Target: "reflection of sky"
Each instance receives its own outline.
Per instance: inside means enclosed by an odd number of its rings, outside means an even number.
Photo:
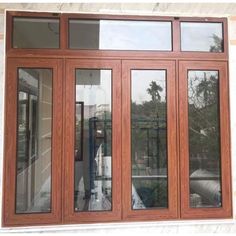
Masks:
[[[98,85],[76,85],[76,101],[83,101],[85,106],[91,105],[95,105],[97,106],[106,104],[110,104],[109,105],[111,111],[111,70],[100,70],[100,84]],[[80,78],[76,78],[77,82]],[[81,79],[84,80],[84,78]]]
[[[166,100],[166,79],[165,81],[166,75],[166,71],[164,70],[132,70],[132,80],[131,85],[132,97],[132,101],[138,103],[136,104],[141,104],[145,101],[151,101],[151,96],[152,95],[148,94],[147,89],[150,88],[150,82],[155,81],[158,85],[162,87],[163,91],[159,92],[161,99],[162,102]]]
[[[134,21],[102,20],[100,22],[99,49],[131,50],[171,50],[171,22]]]
[[[184,51],[209,51],[211,46],[215,45],[214,43],[213,36],[214,34],[220,38],[221,40],[222,38],[222,24],[220,23],[192,23],[194,22],[188,23],[182,22],[181,25],[181,49]]]
[[[19,69],[19,80],[21,80],[21,83],[25,83],[29,88],[32,87],[35,89],[39,88],[38,87],[38,78],[34,77],[30,74],[29,74],[27,70],[29,69]],[[36,72],[37,75],[37,71],[34,69],[32,69],[32,72]]]

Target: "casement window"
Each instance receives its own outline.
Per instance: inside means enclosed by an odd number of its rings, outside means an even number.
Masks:
[[[230,156],[228,59],[227,36],[227,20],[220,18],[189,18],[125,16],[7,12],[5,126],[3,226],[9,226],[133,221],[232,218]]]

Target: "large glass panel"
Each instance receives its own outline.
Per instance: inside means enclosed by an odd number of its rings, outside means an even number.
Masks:
[[[189,70],[188,73],[188,106],[189,114],[188,112],[189,126],[189,139],[190,181],[190,207],[221,207],[222,202],[221,193],[220,168],[220,143],[219,112],[219,75],[218,71],[211,71]]]
[[[15,48],[59,48],[59,19],[32,18],[31,18],[14,17],[13,22],[13,43],[12,47]]]
[[[131,91],[132,95],[131,108],[131,120],[132,164],[132,209],[145,209],[164,208],[168,207],[167,164],[167,131],[166,108],[166,70],[132,70],[131,75]]]
[[[108,211],[112,209],[112,120],[111,85],[111,70],[87,69],[76,69],[76,85],[75,90],[76,94],[75,113],[75,157],[74,168],[75,172],[74,181],[74,203],[75,211]]]
[[[72,49],[89,49],[122,50],[153,50],[172,51],[172,37],[171,22],[143,21],[109,20],[69,20],[69,47]]]
[[[217,52],[223,52],[223,27],[222,23],[207,23],[203,22],[199,23],[193,22],[181,22],[181,50],[184,51],[196,51]]]
[[[20,68],[18,71],[18,122],[17,155],[17,175],[16,179],[17,183],[16,188],[16,213],[51,212],[51,145],[52,111],[52,70],[48,69],[26,69]]]

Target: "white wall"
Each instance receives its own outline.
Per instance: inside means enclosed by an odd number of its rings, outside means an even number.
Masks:
[[[231,135],[232,157],[233,189],[233,198],[234,220],[216,220],[194,221],[177,221],[165,222],[119,223],[100,224],[90,225],[84,225],[37,227],[32,227],[17,229],[0,229],[0,232],[24,232],[35,232],[35,231],[44,233],[53,232],[68,232],[72,233],[76,232],[82,234],[95,233],[99,235],[107,233],[117,234],[126,233],[139,233],[137,234],[146,233],[152,234],[165,233],[201,233],[236,233],[236,155],[236,105],[235,107],[236,99],[236,45],[230,45],[230,57],[229,61],[230,77],[230,94],[231,116]],[[3,132],[4,126],[3,122],[4,118],[4,90],[5,82],[4,69],[5,65],[4,48],[4,14],[0,9],[0,211],[1,213],[2,201],[2,181],[3,159]],[[41,8],[40,5],[29,4],[23,5],[24,4],[18,5],[16,4],[9,7],[18,9],[33,10],[37,9],[42,10],[55,11],[60,10],[59,4]],[[229,21],[229,39],[235,39],[236,31],[236,21]],[[66,10],[80,11],[84,12],[88,11],[88,7],[80,7],[76,8],[66,8]],[[115,8],[116,13],[125,13],[121,8],[117,9],[113,6],[113,10],[108,11],[108,13],[113,13]],[[186,16],[191,14],[186,10],[186,14],[178,12],[178,15]],[[216,10],[213,13],[205,14],[205,16],[216,16]],[[173,15],[173,12],[165,12],[164,15]],[[132,14],[140,14],[137,8]],[[201,16],[202,12],[195,12],[195,15]],[[221,11],[219,17],[224,16]],[[2,214],[0,214],[0,222],[1,220]],[[147,6],[146,11],[150,10]],[[100,12],[98,8],[96,12]],[[104,9],[106,6],[102,5]],[[91,8],[94,12],[96,11],[92,8]]]

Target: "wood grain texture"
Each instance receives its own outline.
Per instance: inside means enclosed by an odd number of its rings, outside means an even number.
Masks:
[[[65,58],[72,59],[70,58],[87,59],[101,59],[130,60],[130,59],[134,60],[138,59],[143,60],[158,60],[156,59],[165,60],[194,60],[208,60],[221,61],[223,60],[228,61],[228,56],[223,53],[194,52],[184,52],[176,51],[168,52],[148,51],[150,52],[144,51],[125,51],[103,50],[80,50],[64,49],[66,50],[58,49],[10,49],[7,54],[8,58],[13,57],[13,58],[22,57],[28,57],[32,58],[34,57],[41,58],[39,57],[46,58],[44,57],[51,58]]]
[[[180,211],[181,205],[181,190],[180,186],[181,183],[180,178],[181,174],[180,167],[180,140],[179,131],[180,133],[179,121],[181,112],[179,109],[179,98],[178,100],[179,94],[179,82],[178,84],[179,78],[179,64],[177,59],[175,62],[175,72],[176,80],[175,84],[176,88],[176,147],[177,163],[177,167],[176,165],[177,171],[177,197],[178,215],[179,220],[181,217],[181,209]]]
[[[147,59],[151,59],[154,57],[159,57],[172,59],[183,58],[200,58],[217,60],[216,59],[227,59],[228,55],[228,46],[227,23],[227,18],[192,17],[178,17],[156,16],[131,16],[115,15],[93,14],[82,14],[56,13],[24,12],[10,11],[6,13],[8,18],[7,22],[9,30],[7,30],[7,38],[10,44],[7,44],[7,48],[8,56],[17,57],[23,56],[31,56],[36,53],[38,57],[45,55],[53,57],[64,56],[66,55],[71,57],[79,54],[81,56],[85,54],[85,58],[96,58],[106,57],[120,59],[121,55],[125,60],[125,57],[133,57],[134,60],[136,56],[144,57]],[[173,35],[172,40],[173,50],[172,52],[152,51],[123,51],[101,50],[69,50],[68,40],[69,36],[68,25],[69,19],[88,19],[97,20],[101,19],[114,20],[122,20],[167,21],[172,22],[172,31]],[[20,17],[55,18],[60,19],[60,49],[17,49],[11,48],[12,28],[12,19],[16,16]],[[223,24],[224,36],[224,53],[195,52],[180,52],[180,22],[219,22]]]
[[[184,62],[180,62],[179,77],[179,109],[182,114],[180,117],[180,142],[181,186],[181,217],[184,219],[189,219],[220,218],[232,218],[232,203],[231,180],[230,155],[230,137],[229,126],[230,122],[229,117],[229,94],[228,87],[227,62],[212,62],[186,61]],[[189,204],[189,197],[190,193],[189,188],[189,143],[188,136],[189,138],[188,129],[188,107],[187,72],[189,69],[194,70],[219,70],[219,102],[220,130],[221,170],[222,196],[222,207],[218,208],[191,208]]]
[[[60,49],[64,50],[68,48],[69,47],[68,42],[69,33],[68,28],[68,23],[67,19],[65,15],[61,15],[60,20]]]
[[[175,82],[175,61],[148,61],[130,60],[128,61],[122,61],[122,171],[122,184],[123,216],[123,220],[147,220],[170,219],[175,219],[178,217],[177,190],[178,183],[177,172],[176,133],[176,99],[175,95],[176,91]],[[131,102],[131,70],[134,69],[157,70],[159,69],[168,71],[166,80],[167,84],[167,145],[168,161],[167,159],[168,167],[168,208],[164,209],[155,209],[131,210],[131,195],[132,197],[131,188],[132,184],[131,181],[131,110],[130,106]]]
[[[62,122],[62,101],[57,97],[62,97],[61,71],[60,69],[62,65],[60,60],[46,59],[36,59],[34,60],[21,58],[23,59],[8,59],[7,64],[6,93],[5,127],[6,127],[5,134],[4,159],[4,194],[3,225],[6,226],[35,225],[39,225],[43,223],[48,224],[55,224],[61,221],[61,166],[62,128],[61,130]],[[16,182],[16,160],[17,132],[17,93],[18,95],[17,86],[17,72],[18,68],[25,68],[49,68],[53,70],[53,114],[52,137],[52,155],[51,159],[52,165],[51,174],[52,178],[51,195],[51,213],[46,213],[16,214],[15,211],[15,198],[16,194],[15,190]]]
[[[6,52],[7,52],[11,49],[12,45],[13,30],[12,15],[10,12],[7,12],[6,17],[6,30],[7,28],[6,33]]]
[[[79,223],[89,223],[123,221],[185,219],[222,218],[232,218],[232,200],[230,163],[229,90],[227,62],[228,62],[228,45],[227,18],[209,18],[142,16],[107,15],[85,14],[73,14],[22,12],[9,11],[7,15],[6,52],[7,61],[6,66],[5,123],[4,146],[4,179],[3,208],[3,226],[37,225]],[[74,212],[74,134],[75,68],[112,69],[112,109],[113,115],[112,126],[113,132],[112,137],[113,203],[111,212]],[[53,116],[52,191],[52,212],[48,213],[15,215],[16,148],[17,128],[16,120],[17,114],[17,67],[48,68],[53,68]],[[132,68],[141,69],[167,69],[167,75],[168,151],[168,163],[169,209],[131,211],[131,162],[130,155],[131,151],[130,132],[130,72]],[[190,209],[189,204],[189,185],[188,120],[187,114],[188,110],[187,98],[188,94],[186,81],[187,69],[209,69],[220,70],[220,121],[221,143],[221,159],[223,207],[219,209]],[[126,51],[104,50],[76,50],[68,49],[68,19],[98,19],[131,20],[172,21],[172,39],[173,51]],[[20,17],[55,18],[60,18],[60,49],[12,49],[12,21],[14,16]],[[224,53],[197,52],[181,52],[180,45],[180,22],[222,22],[224,35]]]
[[[180,21],[176,19],[176,21],[175,19],[172,23],[172,39],[173,51],[176,52],[180,51],[180,46],[181,48],[180,41],[181,43],[180,36]]]
[[[64,223],[83,223],[115,221],[121,220],[121,167],[121,129],[119,128],[121,121],[121,68],[119,60],[75,60],[71,59],[66,61],[66,87],[65,120],[65,129],[64,136],[66,140],[64,155],[65,160],[64,189]],[[74,134],[75,130],[74,123],[75,111],[74,107],[75,101],[75,69],[82,69],[84,68],[89,69],[112,69],[112,148],[112,210],[110,211],[75,212],[74,207]]]

